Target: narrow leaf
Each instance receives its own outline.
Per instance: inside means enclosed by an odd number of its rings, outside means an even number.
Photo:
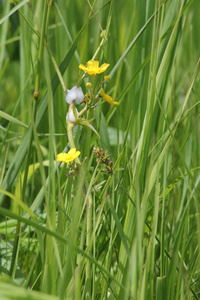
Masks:
[[[23,127],[28,128],[28,127],[29,126],[24,123],[6,113],[1,110],[0,111],[0,117],[1,117],[15,124]]]

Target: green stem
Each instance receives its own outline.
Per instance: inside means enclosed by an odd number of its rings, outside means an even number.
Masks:
[[[166,149],[165,155],[164,170],[164,176],[163,183],[164,181],[163,188],[163,194],[162,207],[162,211],[161,228],[161,241],[160,245],[161,251],[161,260],[160,275],[161,277],[165,276],[165,222],[165,211],[166,199],[165,195],[166,183],[167,165],[168,150]]]
[[[79,117],[83,115],[87,110],[87,101],[86,104],[84,108],[79,112]]]
[[[87,201],[87,224],[86,243],[87,249],[90,249],[89,252],[91,252],[90,246],[92,234],[92,198],[91,193],[89,193]],[[86,263],[86,298],[87,300],[91,299],[91,281],[92,277],[91,272],[91,263],[89,259],[88,259]],[[67,120],[67,131],[70,148],[76,148],[75,145],[73,137],[73,131],[74,123],[70,122],[68,118]],[[86,190],[88,187],[87,179],[85,180],[84,189]],[[76,164],[80,164],[80,160],[78,156],[75,160]],[[73,107],[74,104],[72,103],[69,107],[69,111],[74,108]],[[87,110],[87,106],[86,104],[86,108]]]
[[[71,148],[76,148],[73,137],[73,132],[74,124],[67,119],[67,129],[68,139],[70,147]],[[80,165],[81,163],[79,157],[77,157],[76,159],[75,157],[75,162]],[[69,107],[69,112],[71,109],[71,104]]]
[[[49,43],[45,42],[45,45],[49,55],[54,66],[55,70],[57,74],[63,89],[66,94],[67,94],[68,91],[64,81],[63,77],[61,73],[54,57],[52,54],[52,53],[49,47],[48,48],[48,44]]]
[[[39,89],[41,73],[41,68],[43,55],[44,41],[46,27],[47,15],[47,11],[48,5],[46,0],[44,2],[43,19],[42,26],[42,30],[40,38],[39,50],[37,66],[36,73],[35,89],[34,93],[34,97],[35,101],[37,101],[39,96]]]
[[[19,252],[19,248],[21,237],[21,221],[18,220],[17,223],[16,229],[14,242],[13,249],[11,264],[10,271],[10,275],[13,280],[14,280],[15,276],[15,272],[16,272],[18,256]],[[21,217],[21,209],[19,206],[19,214]]]
[[[87,226],[86,243],[87,249],[90,249],[88,253],[89,254],[91,254],[90,243],[91,243],[92,231],[92,198],[91,193],[89,193],[87,201]],[[91,299],[91,281],[92,277],[91,268],[91,263],[89,259],[88,259],[86,263],[86,300]]]
[[[54,57],[48,45],[47,39],[46,41],[44,38],[44,44],[50,57],[54,67],[59,79],[65,93],[67,94],[67,90],[66,86],[64,82],[64,80],[58,66]],[[41,38],[41,34],[37,32],[30,23],[21,11],[19,10],[20,13],[25,20],[38,37]],[[29,8],[30,8],[35,20],[37,25],[40,33],[40,30],[39,25],[35,16],[31,5],[29,3]],[[48,24],[49,15],[50,11],[50,7],[49,8],[47,14],[47,20],[46,24]],[[52,3],[50,3],[49,6],[51,6]],[[47,31],[47,28],[46,29]],[[45,31],[44,32],[45,34]]]

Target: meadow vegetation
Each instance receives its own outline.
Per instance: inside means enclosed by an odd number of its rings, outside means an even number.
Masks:
[[[48,299],[52,300],[67,299],[171,300],[200,299],[200,184],[200,80],[199,52],[200,4],[198,0],[125,0],[92,0],[72,1],[68,0],[18,1],[0,0],[0,193],[0,299]]]

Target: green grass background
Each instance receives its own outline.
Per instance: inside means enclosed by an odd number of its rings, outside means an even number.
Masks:
[[[200,93],[199,58],[200,40],[199,36],[200,20],[200,4],[198,0],[138,1],[134,0],[54,1],[30,1],[32,10],[26,1],[21,1],[15,6],[8,1],[0,0],[0,186],[0,299],[156,299],[161,300],[200,299],[200,222],[199,213],[200,187],[200,146],[199,97]],[[106,103],[96,108],[92,123],[100,135],[100,139],[87,128],[79,126],[74,134],[76,147],[81,153],[82,166],[79,176],[74,176],[67,165],[56,163],[56,154],[69,149],[66,125],[66,115],[68,107],[52,58],[57,62],[68,90],[77,84],[79,73],[78,65],[91,59],[98,49],[95,59],[111,64],[106,73],[112,77],[105,89],[120,105],[113,107]],[[103,165],[97,163],[92,147],[102,147],[109,155],[114,164],[113,174],[105,174]],[[38,75],[39,79],[39,99],[35,101],[33,95]],[[47,48],[41,36],[42,23],[46,26]],[[105,30],[107,39],[102,43],[101,29]],[[92,196],[92,205],[88,208],[87,201]],[[87,93],[83,82],[82,89]],[[90,214],[91,223],[87,220]]]

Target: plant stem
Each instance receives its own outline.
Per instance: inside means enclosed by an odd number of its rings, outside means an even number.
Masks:
[[[87,201],[87,207],[86,205],[87,211],[87,227],[86,240],[86,244],[89,254],[91,251],[90,247],[92,232],[92,196],[90,192],[89,193]],[[91,270],[91,264],[90,260],[87,260],[86,265],[86,298],[87,300],[91,299],[91,277],[92,279]],[[76,148],[73,137],[73,130],[74,124],[67,119],[67,131],[70,148]],[[83,187],[83,189],[87,191],[88,185],[87,179],[86,177],[85,183]],[[75,161],[77,164],[81,164],[79,157],[78,156],[75,160]],[[72,108],[73,104],[73,103],[69,106],[69,113]]]
[[[45,42],[45,45],[49,55],[54,66],[55,70],[57,74],[63,89],[66,94],[67,94],[68,91],[64,81],[63,77],[61,73],[54,57],[52,54],[52,53],[49,47],[47,42]]]
[[[87,249],[90,249],[88,252],[88,254],[91,254],[90,244],[91,243],[92,227],[92,198],[91,193],[89,193],[87,201],[87,226],[86,243]],[[90,260],[87,260],[86,265],[86,300],[91,299],[91,280],[92,276],[91,271],[91,264]]]
[[[68,137],[70,148],[76,148],[73,137],[73,132],[74,124],[67,119],[67,131]],[[79,157],[77,157],[76,159],[75,157],[75,162],[80,165],[81,163]],[[69,107],[69,112],[71,109],[71,104]]]
[[[44,1],[43,19],[42,26],[42,30],[40,38],[39,50],[37,66],[36,73],[35,89],[34,93],[34,97],[35,101],[37,101],[39,96],[39,89],[41,73],[41,68],[43,56],[44,41],[46,25],[47,15],[47,10],[48,6],[47,1]]]

